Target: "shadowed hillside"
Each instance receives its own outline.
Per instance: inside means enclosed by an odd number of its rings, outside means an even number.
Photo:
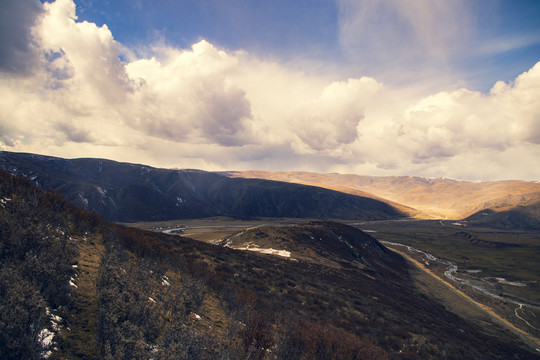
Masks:
[[[317,187],[256,179],[234,179],[215,173],[193,170],[177,170],[159,169],[146,166],[99,159],[75,159],[71,160],[30,154],[0,152],[0,167],[13,173],[25,176],[44,189],[54,189],[60,192],[71,202],[89,210],[93,210],[108,220],[126,222],[221,216],[241,218],[260,217],[286,217],[293,218],[379,220],[402,218],[403,214],[388,204],[369,198],[352,195]]]
[[[514,207],[508,210],[497,212],[493,210],[489,209],[482,210],[472,215],[466,219],[470,225],[471,224],[495,228],[510,229],[540,229],[540,201],[529,205],[522,205]]]

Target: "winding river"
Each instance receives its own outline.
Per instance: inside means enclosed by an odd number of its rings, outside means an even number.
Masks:
[[[518,306],[515,310],[516,317],[525,322],[528,326],[537,330],[540,330],[529,323],[518,314],[518,310],[524,311],[524,307],[536,310],[540,310],[540,306],[535,305],[516,300],[496,294],[489,290],[483,280],[479,279],[465,279],[457,276],[458,266],[446,260],[440,259],[428,253],[408,245],[386,241],[379,241],[383,244],[393,246],[403,247],[412,253],[418,253],[422,255],[425,264],[427,265],[431,262],[440,264],[446,267],[444,274],[449,280],[462,286],[468,286],[491,298],[508,303],[514,304]]]

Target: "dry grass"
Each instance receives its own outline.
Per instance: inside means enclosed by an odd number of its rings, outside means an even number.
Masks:
[[[489,208],[499,211],[507,210],[518,205],[529,205],[540,200],[540,183],[521,181],[505,181],[483,182],[449,181],[442,179],[427,179],[411,177],[376,177],[340,174],[320,174],[304,172],[283,172],[245,171],[243,172],[231,172],[229,176],[238,177],[266,179],[319,186],[355,195],[371,197],[379,200],[384,199],[390,204],[412,217],[425,219],[434,218],[462,219],[482,209]]]

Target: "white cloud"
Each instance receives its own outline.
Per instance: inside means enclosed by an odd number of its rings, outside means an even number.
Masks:
[[[161,49],[162,61],[155,58],[138,60],[126,65],[129,76],[138,86],[131,99],[134,105],[130,116],[132,120],[128,125],[141,129],[151,135],[171,140],[186,141],[195,138],[203,142],[210,142],[228,146],[245,144],[249,139],[247,123],[251,116],[250,104],[245,97],[245,91],[236,86],[228,79],[238,66],[238,61],[234,56],[217,49],[204,40],[196,44],[188,51],[181,51],[173,49]]]
[[[403,116],[399,123],[405,136],[423,148],[434,146],[446,147],[450,156],[466,148],[494,150],[503,150],[510,146],[526,142],[538,143],[538,129],[540,125],[540,107],[534,100],[540,93],[540,64],[536,64],[530,71],[519,76],[513,85],[500,82],[496,83],[489,95],[462,89],[452,92],[442,92],[423,99],[405,111]],[[437,153],[433,152],[433,156],[437,157]]]
[[[76,22],[75,5],[72,0],[58,0],[52,4],[44,3],[46,13],[34,30],[37,38],[45,54],[57,54],[56,59],[48,63],[53,73],[65,74],[66,79],[58,83],[58,86],[70,87],[77,94],[80,101],[83,96],[90,107],[99,102],[107,102],[118,103],[124,101],[131,86],[124,70],[124,64],[119,60],[120,46],[114,39],[106,25],[99,27],[92,23],[84,22]]]
[[[311,150],[320,151],[332,150],[342,145],[350,144],[356,140],[358,136],[357,128],[364,117],[364,111],[374,94],[383,86],[370,77],[345,81],[334,82],[325,87],[317,99],[311,99],[299,104],[292,115],[291,124],[295,124],[293,129],[301,142],[300,146],[305,145]]]
[[[538,142],[540,123],[540,107],[534,99],[540,96],[540,62],[535,67],[521,75],[511,84],[497,82],[488,95],[477,92],[461,89],[450,92],[442,92],[422,98],[404,109],[392,114],[392,120],[366,118],[366,122],[381,121],[379,132],[371,130],[371,137],[364,137],[365,143],[357,148],[361,155],[368,158],[379,167],[390,170],[408,169],[408,173],[456,177],[483,178],[502,178],[526,176],[531,179],[530,163],[539,152]],[[523,153],[515,158],[507,157],[510,154]],[[484,159],[476,164],[469,159]],[[522,174],[515,169],[522,167]]]
[[[41,53],[40,65],[29,77],[14,76],[4,70],[0,77],[0,148],[15,151],[27,151],[69,157],[95,156],[162,166],[194,167],[213,170],[232,169],[304,170],[383,175],[401,175],[406,174],[477,179],[513,178],[540,179],[540,172],[532,164],[540,155],[540,63],[510,83],[497,82],[488,95],[462,88],[419,96],[412,90],[383,85],[379,80],[369,77],[350,78],[346,80],[306,74],[276,62],[267,61],[242,51],[233,52],[218,48],[203,39],[187,50],[156,45],[145,58],[129,55],[129,61],[121,61],[121,54],[138,52],[122,48],[107,27],[78,21],[72,0],[58,0],[44,6],[44,11],[33,29],[34,40]],[[425,19],[426,24],[417,24],[414,33],[422,34],[434,24]],[[410,19],[417,18],[412,8],[406,11]]]

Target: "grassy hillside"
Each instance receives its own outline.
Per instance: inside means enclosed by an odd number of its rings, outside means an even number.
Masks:
[[[536,356],[519,346],[512,336],[496,337],[445,309],[442,305],[416,290],[407,263],[360,230],[332,223],[310,223],[297,226],[298,230],[278,228],[253,229],[243,234],[245,242],[267,241],[273,235],[284,246],[298,245],[289,258],[213,245],[175,236],[148,232],[111,224],[68,204],[56,193],[47,193],[20,179],[0,171],[0,226],[2,245],[0,249],[0,358],[168,359],[428,359],[528,359]],[[293,258],[310,248],[316,257]],[[327,255],[337,264],[320,264]]]

